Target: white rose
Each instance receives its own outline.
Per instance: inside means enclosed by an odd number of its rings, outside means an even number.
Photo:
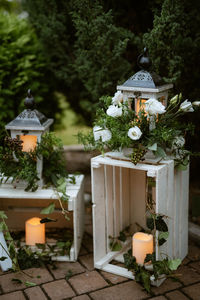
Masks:
[[[196,101],[192,102],[192,105],[195,106],[200,106],[200,101]]]
[[[181,110],[185,112],[193,112],[194,110],[192,106],[192,103],[190,101],[186,100],[182,103],[181,102],[180,109]]]
[[[130,128],[128,132],[128,136],[133,140],[137,140],[141,137],[142,133],[140,129],[138,128],[140,127],[135,126],[131,128]]]
[[[185,142],[185,140],[183,136],[178,136],[173,140],[172,145],[172,149],[176,149],[184,146]]]
[[[162,114],[166,112],[165,107],[163,104],[154,98],[152,98],[148,99],[145,103],[145,111],[150,115]]]
[[[123,101],[123,95],[121,91],[117,91],[114,95],[114,97],[112,99],[112,104],[117,105]]]
[[[107,114],[108,115],[112,117],[118,117],[122,115],[122,107],[119,107],[115,105],[110,105],[107,110],[106,112]]]
[[[98,141],[101,137],[102,142],[105,142],[110,140],[112,136],[111,132],[109,131],[111,130],[105,129],[101,128],[103,127],[98,126],[94,126],[93,131],[93,133],[95,141]]]

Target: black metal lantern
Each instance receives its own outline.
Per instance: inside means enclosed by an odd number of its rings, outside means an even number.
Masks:
[[[31,90],[28,90],[27,97],[24,102],[26,109],[18,115],[15,119],[8,123],[5,127],[8,130],[10,130],[11,138],[16,138],[20,139],[23,143],[22,144],[22,151],[27,152],[34,150],[38,143],[40,143],[42,135],[49,130],[50,125],[53,123],[53,119],[47,119],[42,113],[35,109],[34,110],[35,103],[34,99],[31,93]],[[38,183],[41,187],[42,183],[43,158],[41,157],[37,159],[37,171],[39,179],[40,179]]]
[[[151,64],[151,60],[148,56],[146,47],[143,52],[138,58],[138,65],[142,69],[133,75],[126,81],[121,85],[117,86],[117,90],[123,92],[123,98],[128,100],[130,104],[134,109],[138,113],[140,109],[144,108],[144,104],[149,98],[153,98],[158,100],[162,102],[162,104],[166,106],[168,97],[168,92],[173,86],[173,84],[165,84],[162,78],[154,72],[150,71]]]

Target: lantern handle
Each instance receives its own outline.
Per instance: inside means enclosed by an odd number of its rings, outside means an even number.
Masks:
[[[152,64],[150,59],[148,55],[148,51],[146,47],[145,47],[142,54],[139,55],[137,61],[138,66],[143,70],[149,70],[149,68],[150,68]]]
[[[35,104],[34,97],[32,96],[31,89],[28,89],[27,93],[27,97],[25,99],[24,104],[26,108],[26,109],[30,109],[32,110],[34,108]]]

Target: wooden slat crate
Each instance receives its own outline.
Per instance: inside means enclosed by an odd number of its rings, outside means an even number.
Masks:
[[[96,268],[119,275],[134,279],[133,274],[124,268],[111,263],[112,260],[123,262],[123,252],[126,252],[131,246],[131,241],[126,242],[123,250],[118,252],[110,250],[110,241],[109,236],[116,237],[123,231],[126,226],[130,226],[131,235],[138,230],[137,223],[146,229],[146,201],[149,177],[153,178],[156,184],[152,191],[155,203],[155,212],[169,217],[165,220],[167,221],[169,230],[169,237],[166,243],[159,247],[156,245],[156,259],[162,259],[163,253],[172,258],[179,258],[183,259],[186,255],[188,250],[188,227],[187,223],[188,215],[188,201],[189,171],[174,171],[174,160],[159,161],[153,160],[150,162],[145,161],[136,165],[127,160],[123,160],[109,157],[109,152],[103,157],[101,155],[91,159],[92,187],[93,218],[94,254],[94,264]],[[162,281],[155,282],[152,277],[152,284],[159,285]]]
[[[26,192],[20,187],[13,188],[12,183],[5,183],[0,186],[0,210],[4,210],[8,218],[6,222],[10,230],[25,230],[25,221],[33,217],[40,217],[38,218],[50,217],[57,220],[57,222],[46,223],[46,229],[51,228],[69,228],[73,230],[73,244],[71,248],[69,256],[59,256],[54,259],[61,261],[76,261],[81,245],[82,238],[84,230],[84,201],[83,197],[84,193],[84,175],[75,175],[76,183],[72,184],[67,179],[67,184],[66,193],[69,197],[67,208],[69,212],[69,221],[65,219],[61,212],[57,193],[52,188],[40,189],[34,192]],[[53,213],[49,215],[40,214],[41,209],[47,206],[53,202],[55,203],[55,209]]]

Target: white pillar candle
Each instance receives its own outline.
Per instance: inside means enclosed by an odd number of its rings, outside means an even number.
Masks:
[[[22,150],[23,152],[27,152],[32,151],[34,150],[37,144],[37,136],[31,135],[20,135],[20,140],[23,141],[22,148],[23,146]]]
[[[41,224],[40,221],[42,219],[35,217],[26,221],[25,227],[26,245],[35,245],[36,243],[43,244],[45,243],[45,224]]]
[[[138,232],[134,234],[132,240],[132,255],[136,258],[136,262],[141,265],[145,264],[144,263],[145,258],[147,254],[152,254],[153,252],[153,235],[144,233],[142,232]]]

